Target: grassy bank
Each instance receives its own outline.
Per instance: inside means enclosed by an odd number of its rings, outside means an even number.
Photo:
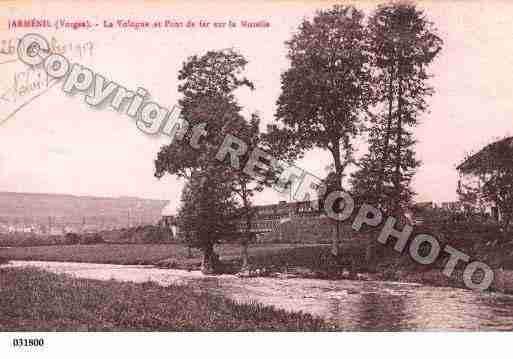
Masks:
[[[194,249],[190,250],[183,244],[95,244],[93,245],[66,245],[44,246],[0,248],[0,256],[15,260],[62,261],[96,263],[121,264],[153,264],[163,261],[167,266],[185,269],[191,267],[197,267],[201,260],[201,251]],[[311,248],[296,244],[263,244],[250,246],[250,255],[259,257],[296,248]],[[240,257],[241,247],[237,244],[225,244],[216,246],[216,250],[223,261],[228,262],[237,261]]]
[[[186,246],[179,244],[96,244],[92,245],[59,245],[24,247],[0,248],[0,257],[6,257],[13,260],[67,261],[78,262],[122,264],[151,264],[157,261],[165,258],[174,257],[187,258],[187,250]]]
[[[72,278],[64,275],[58,275],[32,269],[18,269],[2,268],[0,272],[0,331],[175,331],[252,331],[256,330],[291,331],[316,331],[329,329],[323,321],[307,314],[287,312],[258,304],[238,304],[230,300],[204,293],[200,294],[186,287],[178,286],[162,287],[153,283],[137,284]]]
[[[342,267],[364,275],[359,278],[423,283],[433,285],[462,287],[461,272],[464,268],[460,262],[453,277],[448,279],[441,273],[450,256],[443,251],[436,262],[430,265],[419,265],[410,258],[407,248],[402,255],[393,250],[394,239],[385,247],[378,245],[379,255],[369,264],[366,260],[366,250],[369,243],[376,243],[377,232],[362,234],[341,243],[341,258],[337,263],[330,255],[330,245],[316,245],[272,243],[250,245],[249,249],[250,263],[257,275],[283,273],[300,277],[327,278],[340,278]],[[154,264],[163,268],[188,269],[199,269],[202,254],[196,249],[190,253],[184,244],[98,244],[96,245],[79,245],[32,247],[0,249],[0,257],[21,260],[65,261],[122,264]],[[444,225],[417,226],[415,233],[431,233],[439,239],[442,248],[446,243],[469,255],[471,259],[485,262],[495,269],[513,270],[513,242],[502,237],[494,228],[487,225],[451,224]],[[241,268],[240,253],[240,246],[235,243],[215,246],[225,273],[235,273]]]

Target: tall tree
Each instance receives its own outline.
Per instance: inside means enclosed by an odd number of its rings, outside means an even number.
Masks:
[[[177,224],[181,234],[186,240],[190,247],[198,248],[203,252],[202,269],[203,273],[210,274],[218,271],[218,261],[214,249],[214,245],[224,238],[231,235],[235,232],[234,218],[236,214],[236,204],[230,186],[225,182],[218,180],[216,168],[208,168],[199,175],[195,174],[186,184],[182,192],[181,203],[177,216]]]
[[[353,140],[359,133],[361,121],[361,113],[365,111],[369,104],[369,81],[368,56],[365,44],[366,33],[363,23],[364,14],[352,6],[336,6],[330,9],[318,11],[312,20],[304,20],[296,33],[287,44],[290,67],[281,77],[281,94],[278,100],[276,117],[281,126],[270,126],[266,140],[275,147],[274,153],[280,153],[289,160],[297,159],[312,148],[320,148],[328,151],[332,155],[334,171],[338,188],[342,189],[342,178],[347,166],[354,161],[353,156],[354,151]],[[337,234],[333,241],[333,255],[339,255],[340,222],[336,221]]]
[[[427,110],[427,98],[433,93],[433,89],[427,82],[429,77],[427,69],[441,49],[442,41],[437,35],[433,25],[415,5],[406,3],[392,3],[385,5],[380,5],[371,17],[368,24],[369,34],[368,42],[374,71],[373,92],[375,96],[377,114],[371,115],[372,127],[369,132],[369,152],[360,162],[361,169],[354,174],[352,182],[354,191],[363,198],[372,200],[385,211],[397,214],[409,203],[414,194],[410,186],[411,180],[420,162],[415,159],[413,129],[418,123],[419,116]]]
[[[239,162],[238,166],[233,166],[230,156],[225,156],[223,162],[227,167],[231,167],[233,171],[232,190],[238,202],[239,207],[238,214],[238,220],[242,223],[243,233],[241,239],[241,253],[242,265],[241,272],[249,270],[248,246],[253,237],[252,225],[256,211],[253,205],[253,198],[255,194],[262,191],[265,187],[270,185],[274,177],[272,173],[262,173],[260,178],[255,178],[247,174],[244,170],[244,164],[247,163],[253,150],[262,146],[260,127],[260,117],[256,114],[252,114],[249,120],[247,120],[241,116],[230,122],[228,133],[238,138],[237,141],[241,141],[247,149],[244,154],[239,156]]]
[[[192,56],[183,65],[178,78],[181,82],[179,89],[183,96],[179,103],[182,109],[181,116],[188,123],[190,128],[181,141],[174,141],[170,144],[162,147],[155,162],[155,176],[159,178],[167,173],[185,178],[188,182],[182,197],[183,202],[192,199],[200,203],[182,203],[181,224],[184,231],[189,234],[186,238],[203,251],[205,271],[211,271],[214,267],[215,256],[213,247],[221,232],[219,226],[225,226],[225,234],[232,232],[231,225],[226,219],[230,212],[233,204],[233,185],[234,177],[232,169],[226,166],[216,159],[216,154],[221,145],[228,130],[233,124],[241,121],[240,108],[234,97],[234,91],[242,87],[253,88],[253,84],[241,75],[247,62],[243,56],[231,50],[211,51],[202,56]],[[217,207],[219,213],[203,216],[208,207],[214,213]]]

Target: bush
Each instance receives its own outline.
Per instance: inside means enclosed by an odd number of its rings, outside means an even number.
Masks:
[[[81,238],[78,234],[74,233],[67,233],[65,236],[65,244],[73,245],[76,244],[80,243]]]
[[[91,244],[98,244],[105,243],[105,241],[101,235],[97,233],[91,233],[93,234],[88,234],[84,235],[80,238],[79,243],[82,244],[88,245]]]
[[[169,242],[172,237],[172,233],[170,229],[156,226],[146,226],[143,231],[144,233],[143,240],[142,238],[143,243],[156,243]]]
[[[17,247],[39,246],[54,245],[60,245],[65,244],[65,236],[55,235],[37,235],[29,233],[11,233],[7,234],[3,233],[5,234],[0,234],[0,246]]]

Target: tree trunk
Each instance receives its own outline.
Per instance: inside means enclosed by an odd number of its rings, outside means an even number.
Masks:
[[[387,125],[385,135],[385,139],[383,147],[382,158],[378,176],[378,180],[376,184],[376,194],[378,201],[374,205],[382,210],[386,210],[386,200],[383,193],[385,173],[386,167],[389,160],[390,152],[390,139],[392,130],[393,110],[394,97],[393,84],[395,68],[390,68],[390,75],[388,87],[388,110]],[[380,260],[378,252],[376,247],[372,241],[370,241],[366,249],[366,262],[368,268],[375,268],[377,261]]]
[[[502,241],[507,242],[509,242],[509,238],[511,234],[510,229],[511,218],[512,218],[511,214],[503,214],[500,222],[500,227],[502,231],[501,231],[503,236]]]
[[[248,198],[248,194],[246,184],[244,181],[241,185],[243,205],[246,212],[246,230],[241,242],[241,257],[242,263],[241,272],[245,271],[249,271],[249,265],[248,246],[251,239],[251,234],[252,212],[251,204]]]
[[[332,244],[331,252],[333,256],[338,257],[340,253],[340,249],[339,245],[340,239],[340,222],[338,221],[336,221],[335,228],[335,236],[333,237]]]
[[[385,142],[383,148],[382,159],[376,189],[377,195],[379,199],[382,195],[384,176],[385,168],[388,161],[389,155],[389,145],[392,125],[393,105],[394,98],[393,87],[393,67],[390,71],[389,87],[388,92],[388,111],[387,126],[385,134]],[[379,206],[379,203],[374,204]]]
[[[368,243],[366,249],[365,257],[368,272],[373,272],[377,269],[379,262],[384,257],[383,249],[382,245],[378,242],[372,239]]]
[[[247,238],[242,240],[241,255],[242,262],[241,271],[245,271],[249,270],[249,263],[248,248],[249,238]]]
[[[201,270],[203,274],[213,274],[217,272],[218,266],[218,257],[216,253],[214,251],[213,244],[209,244],[202,248],[203,256],[202,261]]]
[[[396,145],[396,150],[394,186],[396,191],[394,201],[394,208],[393,212],[395,216],[399,216],[401,201],[401,168],[402,160],[401,156],[402,144],[402,118],[403,96],[403,92],[401,79],[399,79],[398,92],[398,108],[397,112]]]
[[[341,190],[342,188],[341,184],[342,174],[343,171],[340,156],[340,145],[338,142],[333,144],[333,152],[335,169],[337,182],[336,185],[336,190]],[[340,240],[340,221],[336,219],[336,232],[333,238],[332,243],[332,247],[331,252],[333,256],[338,257],[341,255],[339,246]]]
[[[366,249],[365,258],[368,268],[369,269],[374,260],[374,252],[372,244],[372,239],[367,245]]]
[[[249,269],[249,263],[248,246],[250,242],[251,238],[251,233],[250,229],[251,223],[251,217],[248,215],[246,222],[246,232],[241,242],[241,254],[242,264],[241,271],[248,271]]]

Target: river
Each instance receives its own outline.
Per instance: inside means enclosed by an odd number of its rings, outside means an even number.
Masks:
[[[303,311],[323,318],[343,330],[360,331],[440,331],[513,330],[513,296],[504,294],[475,292],[467,290],[444,287],[434,287],[416,284],[391,282],[339,280],[256,278],[238,278],[232,275],[205,276],[198,272],[155,268],[150,266],[132,266],[84,263],[38,262],[12,261],[7,267],[35,266],[52,272],[69,274],[82,278],[142,282],[150,280],[165,286],[171,284],[190,285],[197,289],[212,292],[242,302],[257,302],[292,311]]]

